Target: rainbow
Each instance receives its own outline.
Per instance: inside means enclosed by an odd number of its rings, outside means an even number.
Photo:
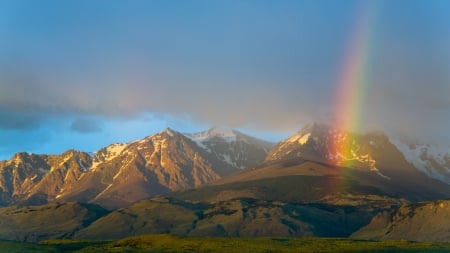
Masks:
[[[350,41],[346,50],[344,60],[337,85],[336,95],[334,103],[334,122],[336,130],[343,130],[353,132],[360,130],[362,119],[362,115],[361,110],[363,106],[365,91],[368,81],[368,66],[370,50],[370,40],[374,6],[371,4],[376,1],[360,1],[361,5],[357,12],[358,15],[354,23],[355,27],[351,34]],[[351,155],[352,138],[345,138],[349,141],[338,142],[340,141],[333,141],[333,146],[331,152],[333,154],[339,154],[347,157]]]

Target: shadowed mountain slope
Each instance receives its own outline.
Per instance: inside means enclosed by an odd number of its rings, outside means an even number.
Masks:
[[[53,239],[71,238],[75,232],[87,226],[91,223],[107,213],[107,211],[98,205],[90,204],[83,204],[73,202],[69,203],[56,203],[38,206],[30,206],[20,207],[16,206],[0,208],[0,239],[34,242],[52,238]]]
[[[126,208],[117,210],[99,219],[86,228],[76,233],[75,238],[86,239],[115,239],[127,236],[151,233],[167,233],[181,235],[204,236],[347,236],[369,222],[373,212],[362,207],[353,207],[321,205],[291,204],[280,202],[265,201],[252,199],[241,199],[205,204],[160,197],[152,199],[140,201]]]

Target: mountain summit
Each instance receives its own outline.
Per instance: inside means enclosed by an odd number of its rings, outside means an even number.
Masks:
[[[414,144],[409,144],[390,138],[385,134],[381,132],[371,132],[363,134],[344,131],[336,129],[329,125],[315,123],[306,126],[294,135],[280,142],[271,149],[266,159],[266,162],[272,162],[290,159],[294,159],[299,157],[338,166],[357,168],[372,171],[387,179],[393,176],[407,173],[411,176],[421,172],[428,176],[450,184],[450,152],[443,152],[432,145]]]
[[[300,157],[302,158],[337,166],[357,168],[374,172],[386,179],[390,178],[387,174],[393,170],[411,168],[406,162],[402,153],[393,145],[385,134],[377,132],[362,134],[349,132],[336,129],[328,125],[315,123],[307,126],[294,135],[281,142],[271,149],[266,159],[267,162],[280,160],[293,159]],[[389,166],[389,172],[383,169]]]
[[[212,156],[216,159],[228,164],[233,170],[247,168],[255,166],[262,162],[265,158],[269,150],[274,144],[267,142],[255,138],[232,129],[226,128],[214,127],[206,131],[194,134],[185,135],[195,142]]]

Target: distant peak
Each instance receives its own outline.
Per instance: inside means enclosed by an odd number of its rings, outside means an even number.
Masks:
[[[314,135],[321,135],[325,133],[328,133],[332,131],[335,131],[336,129],[329,125],[324,123],[320,123],[315,122],[307,124],[297,132],[297,136],[298,135],[302,136],[307,134]]]
[[[13,159],[21,159],[26,158],[32,155],[31,153],[23,152],[17,152],[19,153],[15,153],[13,157]]]
[[[174,130],[168,127],[158,133],[156,134],[159,135],[163,134],[168,135],[172,137],[176,135],[177,132]]]
[[[193,134],[189,134],[188,137],[197,141],[203,141],[212,138],[220,138],[230,142],[232,141],[236,141],[238,137],[238,135],[240,135],[238,131],[232,129],[227,127],[221,127],[215,126],[207,130]]]
[[[172,136],[174,134],[174,130],[170,129],[172,128],[167,127],[164,131],[166,133]]]
[[[236,136],[236,131],[231,128],[227,127],[224,127],[214,126],[208,130],[207,129],[207,133],[211,136],[226,137],[231,137]]]
[[[63,154],[62,152],[62,155],[68,155],[68,154],[70,155],[82,153],[84,152],[79,150],[73,149],[68,149],[70,150],[66,150]]]

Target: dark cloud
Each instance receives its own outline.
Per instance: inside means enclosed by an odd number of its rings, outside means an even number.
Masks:
[[[7,130],[28,130],[33,129],[38,127],[42,121],[44,117],[43,115],[30,112],[14,112],[0,111],[0,129]]]

